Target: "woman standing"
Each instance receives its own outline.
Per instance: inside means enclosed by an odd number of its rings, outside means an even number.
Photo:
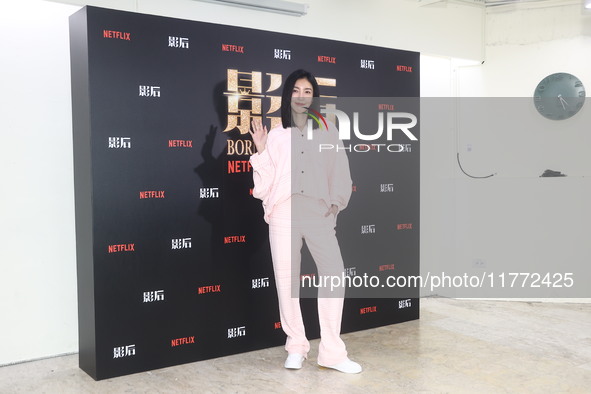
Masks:
[[[310,348],[305,332],[299,301],[299,284],[302,241],[305,241],[314,259],[320,277],[343,276],[344,266],[335,233],[336,217],[339,211],[346,207],[351,196],[352,186],[347,157],[343,149],[320,152],[319,143],[340,145],[336,128],[332,123],[326,123],[327,127],[310,130],[309,111],[315,107],[318,114],[318,103],[313,99],[319,97],[318,85],[312,74],[303,70],[297,70],[288,76],[284,84],[281,107],[282,127],[277,127],[268,132],[259,119],[253,121],[251,135],[258,151],[250,159],[254,172],[254,197],[262,200],[265,220],[269,225],[270,244],[279,302],[281,325],[287,336],[285,349],[289,352],[284,368],[293,369],[301,368]],[[344,296],[344,288],[329,291],[325,288],[319,289],[318,312],[321,331],[321,338],[317,360],[320,366],[331,368],[347,373],[358,373],[362,371],[361,366],[348,358],[345,345],[340,336]]]

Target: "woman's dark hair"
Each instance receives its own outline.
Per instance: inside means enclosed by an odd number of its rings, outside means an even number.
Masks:
[[[291,117],[291,99],[296,81],[303,78],[307,79],[311,83],[313,90],[313,96],[314,98],[311,107],[312,110],[319,112],[319,100],[317,99],[319,96],[319,87],[314,76],[309,72],[302,69],[298,69],[290,74],[285,81],[282,94],[281,107],[281,115],[282,125],[284,128],[288,128],[292,126]]]

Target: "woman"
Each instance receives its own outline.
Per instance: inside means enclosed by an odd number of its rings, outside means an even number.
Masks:
[[[251,133],[257,152],[250,159],[254,172],[254,197],[262,199],[265,220],[269,225],[270,244],[278,295],[282,328],[287,336],[286,347],[288,356],[284,366],[289,369],[300,369],[310,347],[305,332],[299,301],[299,283],[302,240],[305,240],[317,266],[319,277],[334,275],[342,277],[344,266],[334,229],[338,212],[347,206],[352,190],[352,186],[347,157],[342,149],[320,152],[319,143],[340,144],[336,127],[328,122],[328,127],[310,129],[313,123],[309,121],[308,110],[318,113],[318,102],[313,99],[319,97],[318,85],[311,73],[299,69],[286,78],[283,90],[281,109],[282,127],[277,127],[268,132],[259,119],[253,121]],[[332,291],[319,289],[318,308],[321,336],[317,361],[320,366],[331,368],[347,373],[359,373],[362,369],[360,365],[348,359],[345,345],[341,339],[340,334],[345,289],[340,288]]]

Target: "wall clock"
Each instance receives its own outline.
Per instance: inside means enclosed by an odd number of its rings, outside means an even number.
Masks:
[[[540,114],[545,117],[552,120],[560,120],[567,119],[575,115],[583,106],[585,99],[585,89],[581,81],[573,75],[568,73],[554,73],[541,80],[535,89],[533,97],[535,107]]]

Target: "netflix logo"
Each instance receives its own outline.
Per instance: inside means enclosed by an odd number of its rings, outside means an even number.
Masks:
[[[171,148],[193,148],[193,141],[191,140],[169,140],[168,143],[168,147]]]
[[[245,235],[239,235],[235,236],[228,236],[224,237],[224,244],[235,243],[244,243],[246,242]]]
[[[240,46],[229,44],[222,44],[221,47],[222,51],[227,52],[231,52],[240,53],[244,54],[244,46]]]
[[[165,198],[165,191],[140,191],[139,194],[139,198],[142,199],[161,199]]]
[[[123,244],[109,245],[108,248],[108,253],[130,252],[135,252],[135,244],[131,243],[133,244]]]
[[[360,308],[360,314],[374,313],[377,312],[377,306],[370,306],[372,307],[368,307]]]
[[[244,173],[251,172],[252,168],[251,163],[247,160],[229,160],[228,163],[228,174],[237,173]]]
[[[329,63],[336,64],[336,57],[322,56],[318,56],[317,58],[318,62],[325,63]]]
[[[190,344],[194,344],[195,342],[195,336],[189,336],[191,337],[186,337],[182,338],[174,339],[171,340],[171,347],[175,347]]]
[[[116,39],[122,40],[131,41],[131,38],[130,33],[126,32],[107,30],[103,30],[103,38]]]
[[[411,73],[413,72],[413,68],[411,66],[401,65],[397,65],[396,67],[396,71],[401,72],[407,72]]]
[[[221,292],[221,286],[219,283],[218,285],[214,285],[204,286],[198,288],[198,294],[204,294],[217,292]]]

